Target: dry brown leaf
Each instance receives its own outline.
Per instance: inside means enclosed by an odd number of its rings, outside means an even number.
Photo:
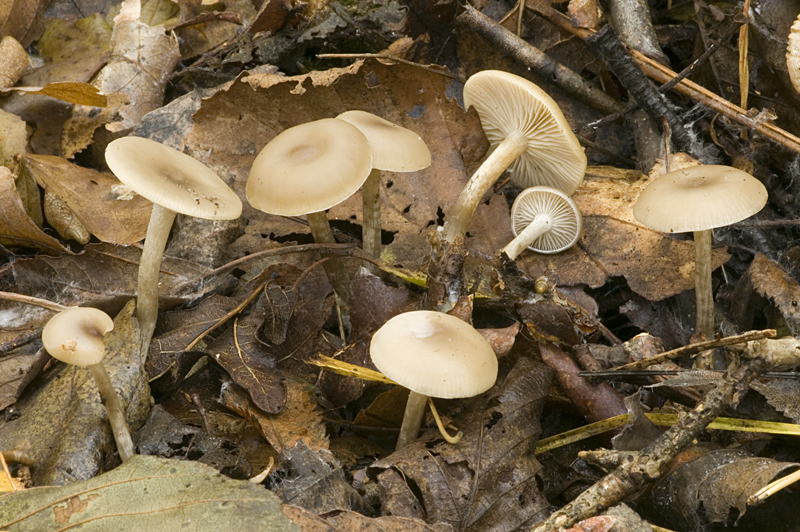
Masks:
[[[78,82],[58,82],[51,83],[43,87],[15,87],[3,90],[3,92],[16,92],[24,94],[33,94],[47,96],[71,103],[88,106],[99,107],[104,107],[108,104],[107,99],[104,95],[100,94],[97,88],[86,83]]]
[[[0,242],[6,245],[39,247],[44,249],[66,251],[65,247],[57,240],[44,233],[31,219],[26,212],[15,186],[15,180],[10,169],[4,166],[0,170]]]
[[[37,38],[40,31],[37,20],[44,12],[49,2],[42,0],[4,0],[0,5],[0,37],[11,36],[15,38],[24,47],[26,47]]]
[[[84,227],[101,241],[124,245],[128,245],[141,241],[145,236],[153,204],[137,194],[129,199],[123,194],[126,190],[115,177],[75,165],[63,158],[48,156],[28,155],[28,167],[38,182],[45,190],[61,199]]]
[[[14,85],[28,68],[30,60],[25,50],[16,39],[10,36],[4,36],[0,42],[0,88],[4,89]]]
[[[453,527],[445,523],[428,524],[421,520],[399,516],[386,516],[371,518],[356,512],[350,511],[338,512],[323,518],[296,506],[286,504],[282,507],[284,514],[292,520],[294,524],[300,527],[301,532],[371,532],[375,531],[386,532],[453,532]]]

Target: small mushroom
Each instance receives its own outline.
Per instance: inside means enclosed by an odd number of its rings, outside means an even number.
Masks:
[[[384,324],[372,337],[370,347],[370,356],[376,367],[388,377],[410,391],[396,448],[400,449],[417,438],[428,397],[457,398],[472,397],[486,391],[494,385],[498,370],[497,358],[492,348],[483,336],[466,322],[447,314],[433,311],[412,311],[395,316]]]
[[[464,102],[466,107],[475,106],[488,141],[495,149],[470,179],[448,215],[444,228],[444,239],[452,244],[458,236],[463,236],[480,200],[499,176],[507,169],[511,170],[513,180],[525,187],[536,186],[549,186],[563,191],[571,196],[582,181],[587,163],[583,150],[556,102],[540,88],[528,80],[506,72],[487,70],[471,76],[464,85]]]
[[[104,312],[90,307],[76,307],[61,311],[48,321],[42,332],[42,342],[48,353],[55,358],[66,363],[89,369],[105,402],[109,419],[120,456],[123,462],[134,456],[134,448],[125,414],[106,370],[102,363],[106,351],[103,336],[114,328],[113,320]]]
[[[550,187],[539,186],[526,189],[517,196],[511,208],[512,227],[515,237],[502,251],[513,261],[526,247],[534,251],[545,254],[556,254],[573,246],[580,236],[582,225],[581,214],[576,204],[564,193]]]
[[[428,167],[431,163],[431,154],[425,142],[414,132],[365,111],[353,110],[339,114],[336,118],[347,122],[358,128],[366,137],[372,151],[372,169],[362,187],[363,211],[363,249],[367,256],[376,259],[380,257],[381,243],[380,181],[382,170],[394,172],[414,172]]]
[[[354,126],[342,120],[322,119],[286,129],[273,138],[261,151],[252,165],[246,187],[247,198],[254,208],[274,215],[293,216],[306,215],[315,243],[336,243],[325,211],[348,198],[361,187],[372,169],[372,152],[365,136]],[[324,263],[326,272],[336,294],[346,302],[350,294],[350,281],[343,259],[332,259]]]
[[[137,300],[136,314],[141,331],[141,353],[146,357],[158,314],[158,282],[160,266],[168,237],[174,220],[177,213],[213,220],[229,220],[239,218],[242,210],[241,200],[213,171],[195,159],[172,148],[148,139],[137,137],[125,137],[113,141],[106,148],[106,163],[119,180],[131,189],[154,204],[141,257],[138,275]]]
[[[728,166],[707,165],[690,167],[669,172],[655,179],[641,193],[634,206],[633,213],[636,219],[649,228],[668,233],[694,232],[695,249],[695,285],[697,310],[696,332],[703,333],[708,340],[714,338],[714,308],[711,277],[711,253],[712,229],[726,226],[749,217],[761,210],[767,202],[767,191],[761,182],[745,172]]]

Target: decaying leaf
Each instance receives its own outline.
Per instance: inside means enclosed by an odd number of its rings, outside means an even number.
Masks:
[[[370,532],[377,530],[384,532],[453,532],[453,527],[443,523],[428,524],[419,519],[395,516],[387,516],[371,518],[356,512],[350,511],[339,512],[334,515],[322,517],[294,505],[284,505],[283,511],[293,522],[299,526],[303,532],[333,532],[337,531],[360,532]]]
[[[399,510],[409,507],[398,502],[404,498],[412,500],[421,495],[420,507],[424,508],[425,520],[430,523],[449,523],[457,529],[464,527],[474,531],[513,530],[547,508],[548,504],[537,484],[537,474],[541,467],[531,451],[540,430],[538,414],[549,391],[552,372],[542,365],[523,358],[516,365],[507,377],[480,399],[472,400],[472,406],[453,420],[463,434],[461,441],[454,445],[444,442],[435,428],[419,440],[375,463],[369,470],[372,477],[377,477],[384,492],[383,506]],[[391,481],[380,474],[391,469],[401,473]]]
[[[49,487],[0,496],[0,527],[8,531],[36,530],[42,532],[59,530],[77,526],[88,530],[143,529],[179,530],[188,526],[229,531],[266,530],[277,532],[295,532],[298,528],[282,513],[280,501],[273,493],[254,483],[227,478],[212,468],[194,461],[181,461],[138,455],[121,466],[100,476],[61,487]]]
[[[40,95],[47,96],[71,103],[88,106],[99,107],[105,107],[107,104],[107,99],[104,95],[100,94],[97,88],[91,85],[80,82],[55,82],[42,87],[13,87],[5,90],[2,92],[17,92],[23,94]]]
[[[757,314],[762,311],[767,315],[767,323],[772,328],[783,329],[792,335],[800,335],[800,285],[781,268],[779,264],[769,259],[763,253],[758,253],[737,285],[731,300],[731,311],[738,326],[743,330],[750,329]],[[782,318],[783,323],[768,310],[770,300]]]
[[[47,156],[28,155],[28,167],[39,184],[48,192],[60,198],[67,207],[87,230],[103,242],[124,245],[133,244],[144,239],[153,203],[138,195],[129,196],[124,194],[125,189],[115,177],[75,165],[62,158]]]

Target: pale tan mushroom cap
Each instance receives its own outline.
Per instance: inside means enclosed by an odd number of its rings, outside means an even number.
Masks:
[[[103,335],[112,330],[114,326],[113,321],[105,312],[94,308],[84,307],[79,307],[63,310],[50,319],[43,329],[42,334],[42,341],[45,348],[51,356],[66,363],[81,366],[93,365],[101,362],[106,352],[103,340]]]
[[[446,314],[433,311],[414,311],[398,315],[388,321],[373,335],[370,346],[370,355],[376,367],[395,382],[418,393],[432,397],[447,398],[472,397],[490,389],[496,381],[498,366],[497,357],[485,338],[466,322]]]
[[[372,169],[372,152],[365,136],[354,126],[342,120],[334,119],[323,119],[286,129],[271,140],[257,156],[251,168],[246,187],[246,194],[249,201],[256,209],[273,214],[292,216],[324,211],[348,198],[361,187]]]
[[[656,179],[644,189],[637,200],[633,210],[634,217],[646,226],[662,232],[675,233],[706,230],[726,226],[752,216],[763,208],[768,198],[766,189],[760,181],[743,171],[731,167],[718,165],[707,165],[690,167],[670,172]]]
[[[351,110],[338,115],[337,119],[344,120],[358,128],[366,137],[372,150],[373,162],[373,167],[377,169],[395,172],[411,172],[420,170],[427,167],[431,164],[431,154],[426,144],[416,133],[368,112],[357,110]]]
[[[211,169],[190,156],[160,143],[140,137],[124,137],[111,142],[106,149],[106,162],[117,178],[141,196],[172,211],[209,220],[228,220],[238,218],[242,210],[241,200]]]
[[[550,229],[535,240],[528,248],[539,253],[550,254],[556,254],[572,247],[577,241],[580,236],[582,228],[582,219],[580,211],[574,201],[561,191],[550,187],[539,186],[526,189],[519,194],[512,205],[511,212],[512,230],[515,236],[525,230],[537,216],[546,217],[550,223]]]
[[[563,191],[568,195],[572,195],[583,180],[587,164],[585,153],[556,102],[539,87],[531,82],[507,72],[488,70],[479,72],[468,79],[464,87],[464,102],[466,107],[474,106],[479,115],[483,129],[490,144],[494,147],[513,132],[522,132],[528,139],[528,150],[517,158],[509,168],[515,181],[525,188],[538,185],[549,186]]]

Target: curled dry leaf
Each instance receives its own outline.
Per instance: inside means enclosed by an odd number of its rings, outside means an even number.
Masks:
[[[67,251],[65,247],[57,240],[44,233],[33,221],[28,215],[16,189],[14,176],[9,168],[2,166],[0,172],[0,242],[9,245],[16,245],[33,246],[49,250]]]
[[[4,36],[0,42],[0,89],[11,87],[17,82],[28,67],[30,60],[25,50],[16,39],[10,36]]]

